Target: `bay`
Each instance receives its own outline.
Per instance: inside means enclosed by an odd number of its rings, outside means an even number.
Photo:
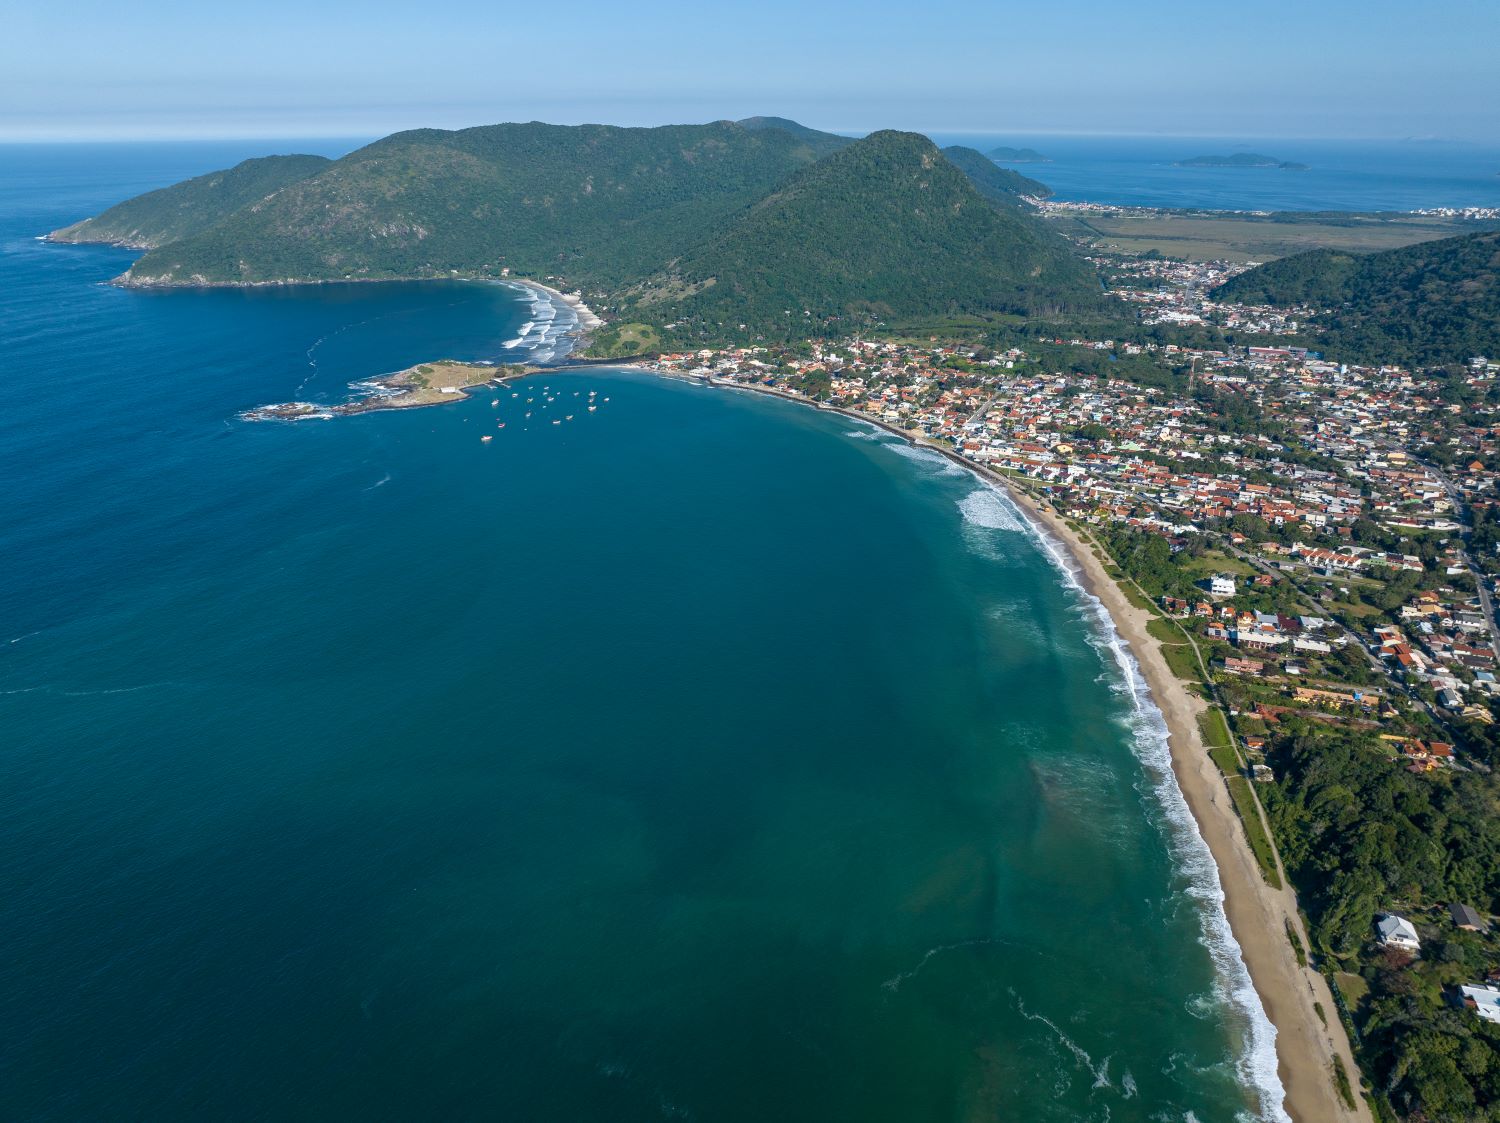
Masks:
[[[131,259],[119,250],[38,244],[35,235],[225,152],[172,150],[104,163],[11,150],[0,165],[0,470],[6,478],[0,592],[0,1020],[0,1111],[8,1118],[1028,1119],[1224,1119],[1253,1112],[1268,1090],[1266,1031],[1223,936],[1211,875],[1161,759],[1160,732],[1096,616],[1008,504],[964,472],[842,417],[620,370],[555,371],[442,408],[293,424],[245,424],[239,410],[290,397],[337,400],[348,382],[431,357],[501,358],[532,308],[505,286],[458,283],[311,286],[244,292],[135,293],[103,284]]]

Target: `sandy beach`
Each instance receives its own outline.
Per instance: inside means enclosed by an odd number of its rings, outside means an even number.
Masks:
[[[1028,519],[1067,551],[1086,590],[1099,599],[1136,662],[1167,725],[1172,767],[1179,787],[1217,867],[1226,917],[1265,1014],[1275,1028],[1278,1074],[1285,1092],[1283,1110],[1297,1123],[1372,1119],[1367,1103],[1356,1094],[1357,1109],[1350,1111],[1338,1096],[1332,1076],[1334,1056],[1339,1057],[1357,1091],[1358,1069],[1326,981],[1314,968],[1300,966],[1286,933],[1289,924],[1306,947],[1311,945],[1290,886],[1275,890],[1265,882],[1244,834],[1223,779],[1204,745],[1196,717],[1208,706],[1173,675],[1157,643],[1146,630],[1152,614],[1134,605],[1108,574],[1094,547],[1016,482],[958,455],[948,448],[854,411],[818,405],[786,392],[710,378],[711,385],[763,393],[849,416],[939,453],[1005,491]]]
[[[604,321],[587,306],[580,295],[566,293],[531,279],[519,278],[507,278],[508,282],[540,291],[571,308],[577,317],[582,337],[602,326]]]
[[[1171,756],[1178,783],[1218,868],[1226,915],[1261,1003],[1277,1032],[1278,1071],[1286,1093],[1284,1108],[1297,1123],[1372,1118],[1362,1098],[1352,1113],[1339,1099],[1331,1076],[1333,1056],[1339,1056],[1356,1087],[1358,1071],[1326,981],[1315,969],[1299,966],[1285,930],[1289,922],[1307,947],[1309,943],[1291,888],[1273,889],[1262,877],[1219,772],[1202,741],[1196,717],[1205,707],[1171,672],[1155,640],[1146,631],[1151,615],[1131,602],[1108,575],[1093,548],[1056,515],[1013,484],[993,473],[980,471],[984,477],[1001,484],[1023,510],[1066,548],[1080,569],[1085,587],[1102,602],[1132,653],[1168,726]],[[1314,1005],[1320,1005],[1329,1021],[1325,1029]]]

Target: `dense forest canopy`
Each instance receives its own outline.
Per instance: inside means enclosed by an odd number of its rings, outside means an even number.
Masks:
[[[1305,304],[1328,311],[1320,320],[1325,329],[1319,341],[1332,356],[1349,361],[1436,364],[1500,354],[1500,232],[1485,232],[1427,242],[1363,256],[1321,249],[1274,261],[1233,278],[1214,291],[1217,296],[1242,302],[1281,305]]]
[[[262,202],[286,186],[314,175],[332,163],[325,157],[311,155],[266,156],[247,160],[229,169],[214,172],[129,199],[96,216],[55,232],[52,236],[57,241],[116,244],[148,250],[208,230],[243,207]]]
[[[669,270],[657,275],[635,299],[648,313],[665,304],[673,317],[750,322],[800,332],[804,318],[906,316],[935,310],[946,313],[987,310],[1025,313],[1094,306],[1101,302],[1093,272],[1073,254],[1068,244],[1011,201],[1000,206],[992,202],[926,138],[912,133],[882,132],[850,145],[806,168],[713,239],[683,255]]]
[[[588,288],[633,317],[659,326],[677,317],[783,335],[794,331],[793,310],[821,325],[971,312],[1030,313],[1095,309],[1102,302],[1092,269],[1022,201],[1048,189],[963,147],[942,153],[923,136],[884,132],[856,141],[774,117],[656,128],[508,124],[453,131],[426,129],[394,134],[332,162],[284,167],[273,184],[268,162],[256,162],[262,179],[233,198],[221,188],[210,206],[197,180],[113,208],[180,223],[178,234],[137,261],[125,278],[135,284],[266,283],[313,280],[523,276]],[[219,183],[249,178],[244,166],[203,180]]]

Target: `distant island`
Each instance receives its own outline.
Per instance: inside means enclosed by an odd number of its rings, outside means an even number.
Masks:
[[[1308,170],[1308,165],[1300,163],[1282,161],[1267,155],[1252,153],[1237,153],[1230,155],[1208,155],[1177,161],[1173,166],[1182,167],[1255,168],[1269,168],[1298,171]]]
[[[1003,146],[992,149],[988,153],[989,158],[998,162],[1007,163],[1046,163],[1051,162],[1050,158],[1032,148],[1018,148]]]

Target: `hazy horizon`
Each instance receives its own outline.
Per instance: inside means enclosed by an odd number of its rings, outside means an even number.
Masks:
[[[1205,9],[1178,1],[1131,14],[1097,0],[1080,0],[1065,10],[1006,4],[983,9],[943,0],[916,12],[885,0],[854,6],[810,7],[772,0],[744,12],[655,0],[628,10],[584,0],[563,10],[501,10],[463,0],[421,20],[391,3],[300,5],[278,0],[251,9],[221,9],[157,0],[126,9],[84,0],[77,5],[17,8],[0,56],[0,140],[15,142],[378,136],[413,127],[450,128],[517,120],[650,125],[780,114],[838,133],[888,128],[982,134],[1387,139],[1422,136],[1481,142],[1500,134],[1500,98],[1494,97],[1490,45],[1500,37],[1500,6],[1459,0],[1438,21],[1407,5],[1339,0],[1313,8],[1281,0],[1253,9]],[[1401,43],[1399,65],[1390,65],[1390,44]]]
[[[303,131],[185,132],[180,134],[88,133],[37,136],[9,135],[0,129],[0,145],[15,146],[33,145],[181,144],[228,142],[304,142],[324,145],[348,144],[350,150],[400,132],[426,128],[454,131],[504,124],[537,123],[571,126],[594,125],[629,128],[652,128],[739,120],[759,116],[778,116],[821,131],[857,138],[885,129],[898,129],[937,138],[972,138],[994,143],[1051,139],[1200,141],[1242,146],[1263,143],[1398,144],[1448,146],[1500,151],[1500,136],[1468,137],[1449,135],[1354,135],[1146,130],[1047,129],[952,127],[940,125],[901,125],[846,126],[821,122],[804,115],[747,113],[736,116],[642,122],[627,122],[598,118],[569,121],[532,117],[501,118],[457,124],[411,124],[354,132]]]

